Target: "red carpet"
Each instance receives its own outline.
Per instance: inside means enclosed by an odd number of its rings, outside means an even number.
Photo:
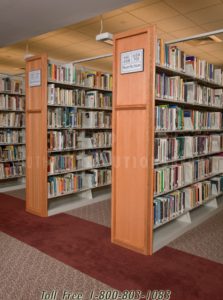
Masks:
[[[119,290],[131,289],[144,291],[157,289],[162,290],[168,289],[172,291],[172,295],[170,299],[185,300],[193,300],[197,299],[206,300],[218,300],[223,299],[223,265],[219,264],[170,248],[166,247],[159,251],[151,257],[146,257],[114,245],[110,243],[110,230],[106,227],[64,214],[62,214],[47,218],[40,218],[24,212],[24,201],[8,196],[0,194],[0,230],[5,233],[18,239],[32,246],[64,263],[81,271]]]

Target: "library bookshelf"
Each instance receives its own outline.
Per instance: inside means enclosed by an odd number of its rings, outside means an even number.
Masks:
[[[25,105],[24,82],[23,76],[15,76],[3,74],[0,74],[0,154],[0,192],[6,192],[25,188],[25,161],[26,157],[25,140]]]
[[[222,123],[223,101],[223,91],[222,70],[192,56],[188,56],[175,45],[171,46],[165,45],[161,40],[157,40],[155,26],[120,33],[114,36],[114,61],[113,116],[112,199],[112,241],[119,245],[147,255],[151,254],[182,234],[202,222],[222,209],[223,175],[222,153],[223,149],[222,139],[223,135]]]
[[[95,71],[76,65],[50,61],[46,54],[29,58],[26,62],[26,86],[27,98],[26,115],[27,129],[26,133],[27,139],[27,187],[26,194],[27,204],[26,208],[28,212],[44,217],[81,206],[110,198],[111,182],[111,145],[112,79],[111,74]]]

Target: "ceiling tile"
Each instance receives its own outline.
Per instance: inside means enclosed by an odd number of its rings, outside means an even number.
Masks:
[[[143,0],[145,1],[140,1],[136,3],[131,4],[122,8],[120,8],[124,11],[131,12],[133,10],[144,7],[149,5],[160,1],[161,0]]]
[[[29,46],[31,48],[41,48],[46,52],[50,50],[50,49],[61,48],[72,44],[72,41],[64,40],[57,39],[56,37],[50,37],[48,38],[39,40],[35,42],[30,43]]]
[[[214,51],[210,53],[212,54],[211,55],[215,56],[216,58],[221,59],[222,62],[223,60],[223,58],[222,51],[215,51],[217,52]]]
[[[56,35],[54,34],[58,31],[53,31],[51,32],[50,32],[36,36],[33,37],[28,40],[32,42],[34,41],[37,41],[43,39],[48,38],[54,35]]]
[[[53,37],[63,41],[67,41],[78,42],[86,41],[86,40],[90,38],[88,36],[74,30],[65,29],[61,30],[58,30],[53,36]]]
[[[180,30],[170,32],[173,34],[178,38],[188,37],[194,35],[200,34],[205,32],[205,31],[202,27],[196,26],[192,26],[194,27],[187,28]]]
[[[128,13],[123,13],[123,14],[110,18],[104,21],[104,31],[108,31],[112,33],[115,33],[120,32],[141,26],[145,26],[145,22],[141,20],[140,20],[136,17],[135,17]]]
[[[177,30],[184,29],[191,27],[195,25],[192,21],[185,17],[181,15],[180,15],[173,17],[160,21],[157,22],[157,26],[161,29],[166,31],[167,32],[172,32]]]
[[[92,18],[76,23],[77,24],[72,24],[66,27],[68,29],[75,30],[79,28],[90,24],[96,22],[100,22],[100,20],[101,16],[97,16]]]
[[[203,28],[208,31],[212,31],[220,29],[223,29],[223,18],[222,20],[216,21],[217,22],[206,23],[202,25]]]
[[[159,36],[161,38],[165,41],[169,41],[177,38],[172,34],[168,34],[170,33],[162,32],[164,33],[160,33]]]
[[[145,25],[145,22],[140,20],[137,18],[128,13],[123,13],[119,15],[109,18],[103,21],[103,32],[106,32],[115,33],[123,31]],[[95,36],[100,33],[100,22],[98,21],[86,26],[78,28],[78,31],[84,34],[88,34],[90,36],[95,39]]]
[[[218,21],[218,20],[222,20],[223,12],[223,4],[219,4],[221,5],[216,5],[196,11],[187,14],[185,15],[197,24],[200,25],[207,23]]]
[[[100,22],[99,20],[96,22],[92,23],[88,25],[83,26],[78,28],[77,31],[85,35],[87,35],[87,36],[95,39],[95,36],[100,33]],[[104,33],[106,30],[106,29],[103,25],[104,29]]]
[[[212,43],[212,44],[200,46],[198,46],[196,47],[203,51],[209,52],[220,51],[223,53],[223,43]]]
[[[181,13],[186,13],[197,10],[207,7],[217,4],[221,4],[221,1],[219,0],[180,0],[165,0],[166,3],[172,7],[177,10]]]
[[[124,12],[120,9],[117,9],[103,14],[101,16],[103,20],[109,18],[122,14]]]
[[[142,8],[136,9],[132,11],[131,10],[131,14],[135,16],[148,23],[154,22],[165,19],[171,17],[173,17],[179,14],[176,10],[170,7],[166,4],[163,2],[157,2],[159,3],[152,4]]]

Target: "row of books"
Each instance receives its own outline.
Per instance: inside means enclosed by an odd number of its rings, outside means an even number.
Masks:
[[[48,127],[51,128],[71,127],[90,128],[110,128],[111,126],[111,113],[109,113],[102,111],[83,111],[76,108],[49,108],[48,111]]]
[[[85,132],[81,132],[73,130],[64,130],[62,131],[49,131],[48,134],[48,149],[51,150],[61,150],[81,148],[107,147],[111,147],[112,137],[112,133],[110,132],[91,132],[87,131]]]
[[[53,80],[66,83],[79,85],[87,87],[104,89],[108,89],[111,90],[112,88],[112,74],[108,73],[104,73],[99,71],[91,70],[87,68],[70,63],[66,64],[57,64],[50,62],[49,61],[48,68],[48,76],[49,80]]]
[[[72,90],[70,89],[63,89],[59,87],[56,87],[55,84],[48,84],[48,104],[50,105],[54,105],[77,106],[81,106],[91,108],[111,108],[112,106],[112,97],[111,93],[104,93],[97,91],[87,91],[79,89]]]
[[[166,162],[183,158],[192,158],[193,156],[206,154],[215,152],[219,152],[223,150],[223,134],[218,135],[216,134],[209,135],[187,136],[170,137],[166,138],[155,138],[154,145],[155,145],[154,150],[154,159],[155,163],[159,163]]]
[[[221,85],[223,84],[223,78],[222,69],[204,60],[197,58],[196,56],[186,55],[184,51],[180,50],[177,46],[173,45],[166,45],[162,39],[157,39],[156,59],[156,63],[162,66],[168,67],[181,72],[185,72],[185,73],[198,78],[203,79],[214,82]]]
[[[24,111],[25,107],[25,98],[22,96],[12,96],[5,94],[7,95],[2,94],[1,96],[0,94],[0,110],[19,110]]]
[[[181,214],[186,210],[189,210],[203,203],[207,200],[214,196],[218,195],[223,192],[223,176],[221,175],[212,178],[209,180],[197,183],[181,190],[178,190],[174,192],[164,196],[156,198],[153,203],[154,211],[154,225],[158,225],[167,222],[173,218]]]
[[[6,163],[0,163],[0,179],[6,179],[10,177],[21,176],[25,175],[25,163],[23,162],[8,162]]]
[[[192,82],[188,81],[186,82],[179,76],[169,76],[164,73],[161,74],[157,73],[156,76],[156,82],[155,87],[156,97],[160,98],[165,99],[184,102],[186,103],[190,103],[208,105],[218,107],[222,107],[223,103],[223,89],[214,89],[201,85],[196,82]]]
[[[109,150],[105,150],[101,151],[88,151],[85,153],[81,153],[77,154],[71,153],[60,155],[53,155],[49,156],[48,161],[48,170],[49,174],[54,174],[60,172],[72,171],[76,169],[94,168],[97,167],[109,164],[111,164],[111,151]]]
[[[9,113],[0,113],[0,127],[24,127],[25,125],[25,115],[20,113],[11,112]]]
[[[81,127],[82,119],[81,121],[82,115],[81,110],[79,110],[76,108],[49,108],[48,111],[48,127],[59,127],[57,128],[64,127]]]
[[[79,136],[77,140],[77,145],[79,148],[83,148],[100,147],[111,147],[112,143],[112,133],[111,131],[107,131],[97,132],[86,131],[84,134],[80,135]]]
[[[2,143],[6,144],[9,143],[25,143],[25,130],[17,130],[7,129],[5,130],[0,130],[0,144]]]
[[[19,93],[23,93],[24,91],[24,82],[22,78],[14,77],[15,78],[2,75],[0,77],[0,92],[6,92]]]
[[[206,177],[219,172],[223,171],[223,156],[215,156],[203,159],[198,159],[194,160],[166,166],[161,168],[154,169],[154,195],[158,195],[181,187],[188,184],[192,184],[195,181],[200,180]]]
[[[10,145],[8,146],[0,146],[0,160],[3,161],[20,160],[24,160],[26,155],[25,156],[26,150],[25,146],[16,146]]]
[[[222,113],[218,112],[200,111],[196,110],[184,109],[176,105],[160,105],[155,107],[155,126],[156,130],[161,130],[165,131],[170,130],[172,131],[177,130],[187,130],[218,129],[222,129]]]
[[[48,178],[48,197],[54,197],[62,195],[68,193],[73,193],[83,189],[87,189],[97,187],[111,183],[111,170],[109,169],[93,169],[89,171],[84,173],[78,174],[74,174],[72,173],[59,176],[52,176]]]
[[[167,195],[155,198],[153,203],[154,215],[154,225],[158,225],[164,223],[181,214],[185,211],[185,193],[182,192],[182,190],[180,191],[175,191]]]

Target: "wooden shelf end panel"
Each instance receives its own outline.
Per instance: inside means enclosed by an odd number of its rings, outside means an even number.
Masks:
[[[26,188],[26,210],[31,213],[40,216],[45,217],[48,215],[47,190],[47,55],[42,55],[30,58],[26,62],[26,92],[27,96],[26,115],[26,153],[27,157],[26,164],[26,175],[27,179]],[[34,72],[34,79],[30,81],[30,72],[37,71],[37,79]]]
[[[114,41],[114,67],[113,76],[114,80],[113,101],[113,140],[112,151],[113,161],[112,172],[113,176],[112,183],[112,242],[132,250],[138,252],[148,255],[152,254],[153,244],[153,178],[154,136],[154,110],[155,62],[155,48],[156,36],[155,27],[151,26],[140,30],[129,31],[126,33],[116,35]],[[139,71],[122,73],[124,69],[121,60],[126,53],[130,53],[130,57],[126,56],[127,62],[125,67],[131,71],[128,65],[128,59],[131,66],[131,55],[138,55],[140,51],[143,53],[143,69],[139,67]]]

